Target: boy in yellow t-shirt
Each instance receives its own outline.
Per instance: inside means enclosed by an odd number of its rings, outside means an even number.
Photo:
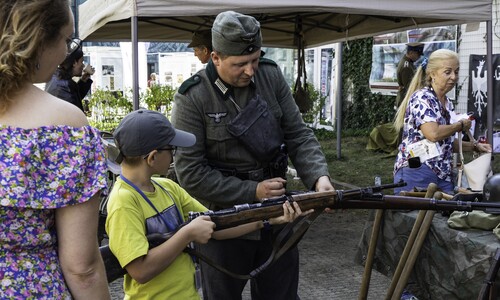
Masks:
[[[149,249],[147,235],[154,233],[163,233],[175,231],[179,225],[185,222],[190,211],[200,212],[208,210],[176,183],[168,179],[152,175],[166,175],[177,147],[190,147],[196,142],[195,135],[174,128],[165,116],[158,112],[146,110],[138,110],[126,115],[113,134],[120,153],[116,161],[121,164],[121,174],[112,189],[107,207],[108,215],[106,222],[110,249],[127,271],[124,280],[125,299],[200,299],[195,286],[193,259],[183,251],[191,242],[206,243],[210,238],[221,239],[233,238],[263,228],[263,221],[258,221],[214,232],[215,225],[208,216],[198,217],[180,229],[169,239],[157,247]],[[269,220],[270,225],[294,221],[302,213],[297,203],[291,204],[287,202],[283,205],[284,212],[283,216]]]

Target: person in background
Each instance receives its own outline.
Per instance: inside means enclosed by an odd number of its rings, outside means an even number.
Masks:
[[[153,175],[166,175],[178,147],[191,147],[195,142],[195,136],[190,133],[175,129],[164,115],[156,111],[138,110],[126,115],[113,134],[120,153],[116,162],[121,163],[122,171],[111,192],[107,208],[106,230],[109,236],[109,247],[127,272],[124,279],[124,291],[128,299],[198,299],[199,295],[195,286],[195,268],[192,257],[183,251],[191,242],[205,243],[212,237],[217,239],[232,238],[264,227],[264,221],[258,221],[214,232],[215,225],[208,216],[201,216],[194,219],[185,226],[179,227],[187,220],[189,212],[203,212],[208,210],[172,180]],[[284,216],[268,220],[271,225],[292,221],[302,213],[296,201],[293,206],[287,201],[283,206]],[[147,234],[174,232],[172,237],[156,247],[149,249]]]
[[[423,54],[424,50],[424,43],[406,43],[406,52],[400,60],[398,64],[397,71],[397,80],[399,88],[396,98],[395,108],[399,107],[399,106],[406,95],[411,81],[415,73],[416,68],[414,64]]]
[[[206,64],[209,60],[211,56],[212,48],[212,43],[211,30],[210,29],[204,30],[197,31],[193,33],[192,40],[188,47],[193,48],[194,54],[201,62],[201,63]]]
[[[153,72],[154,73],[151,73],[147,83],[148,88],[150,88],[154,85],[158,84],[157,79],[157,74]]]
[[[73,104],[86,113],[88,112],[84,107],[82,100],[86,96],[90,89],[93,81],[90,77],[95,71],[93,67],[89,66],[86,69],[83,60],[83,52],[80,45],[74,52],[67,56],[65,60],[58,66],[57,70],[53,75],[50,81],[45,85],[45,90],[54,96]],[[73,77],[80,77],[77,83],[73,79]],[[79,40],[75,42],[82,43]]]
[[[67,0],[5,0],[0,2],[0,117],[0,299],[110,299],[104,266],[99,250],[97,239],[100,193],[106,186],[106,159],[99,132],[88,124],[86,117],[78,108],[47,93],[33,84],[48,81],[60,63],[78,48],[78,42],[72,38],[74,26],[73,17]]]
[[[286,174],[288,155],[307,189],[322,191],[333,190],[325,158],[313,133],[303,121],[290,89],[276,63],[261,57],[262,36],[259,23],[254,17],[227,10],[217,15],[212,28],[212,40],[213,50],[206,69],[201,70],[182,84],[175,96],[172,114],[172,122],[176,128],[194,133],[197,142],[191,147],[179,149],[175,162],[175,170],[181,186],[210,209],[217,210],[239,204],[261,202],[267,198],[285,195]],[[271,254],[273,238],[281,231],[279,226],[270,230],[262,230],[238,239],[220,241],[212,240],[200,247],[201,251],[223,267],[240,274],[247,274],[263,263]],[[297,247],[293,247],[256,278],[251,280],[252,299],[297,299],[299,255]],[[233,278],[216,270],[202,262],[204,299],[239,299],[247,281]],[[240,139],[229,132],[248,127],[238,121],[248,121],[248,119],[260,119],[249,129],[255,133],[246,135],[247,139]]]
[[[441,49],[433,52],[428,59],[424,58],[409,86],[407,94],[397,111],[394,124],[396,130],[402,131],[402,141],[400,145],[394,168],[394,182],[405,181],[408,186],[394,189],[395,193],[415,187],[427,187],[429,183],[436,183],[441,190],[452,194],[455,188],[452,179],[452,153],[458,151],[458,141],[454,137],[455,133],[469,130],[471,126],[471,119],[462,119],[452,124],[450,114],[454,109],[452,102],[446,94],[455,87],[458,80],[459,68],[459,58],[455,52],[445,49]],[[463,142],[463,151],[491,152],[491,145]],[[418,149],[418,147],[427,147],[429,155],[426,159],[422,157],[412,157],[409,149]]]

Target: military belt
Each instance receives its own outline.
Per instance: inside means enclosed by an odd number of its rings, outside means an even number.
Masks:
[[[271,174],[270,169],[269,167],[243,172],[239,172],[235,169],[227,169],[217,168],[218,167],[214,168],[218,170],[225,176],[234,176],[242,180],[263,181],[263,180],[271,178]]]

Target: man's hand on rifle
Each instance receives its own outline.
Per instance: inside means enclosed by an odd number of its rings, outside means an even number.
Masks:
[[[316,192],[331,191],[335,190],[331,183],[330,178],[327,176],[320,176],[316,182],[315,186],[315,190]]]
[[[318,192],[329,191],[333,191],[335,190],[332,184],[331,183],[330,178],[327,176],[323,176],[317,179],[315,186],[315,191]],[[325,210],[324,211],[328,213],[334,211],[329,208],[325,208]]]
[[[286,191],[285,188],[286,180],[280,177],[276,177],[259,182],[257,186],[256,193],[256,198],[258,202],[262,202],[263,199],[276,197],[284,195]]]

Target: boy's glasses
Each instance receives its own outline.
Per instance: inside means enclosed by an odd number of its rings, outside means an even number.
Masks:
[[[174,156],[175,156],[175,155],[177,148],[176,146],[171,146],[173,147],[161,148],[155,150],[160,151],[171,151],[171,155]],[[145,156],[144,155],[143,159],[147,159],[149,156],[149,154]]]
[[[172,146],[172,147],[157,149],[159,151],[171,151],[172,156],[175,156],[176,150],[177,152],[177,148],[176,146]]]

